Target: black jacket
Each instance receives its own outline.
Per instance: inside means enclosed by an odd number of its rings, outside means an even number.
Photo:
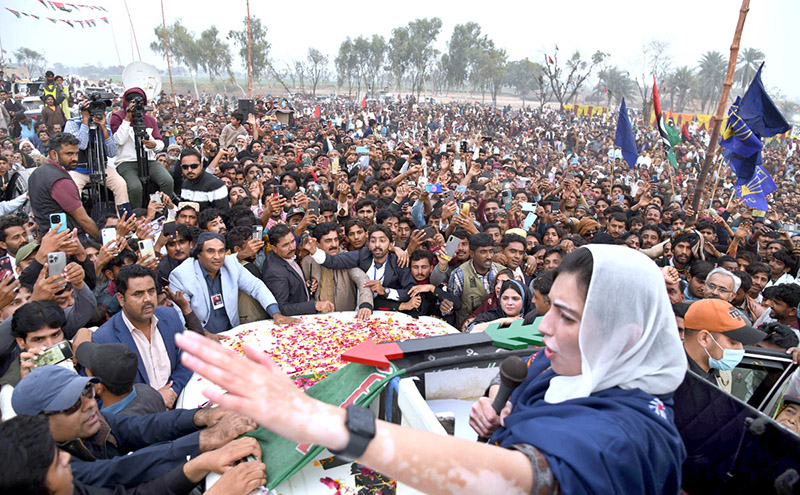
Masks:
[[[261,278],[274,296],[283,315],[289,316],[307,314],[316,314],[316,303],[313,299],[309,299],[309,295],[306,289],[306,281],[285,261],[272,250],[266,257],[261,270]]]
[[[195,488],[196,484],[192,483],[183,473],[183,466],[176,468],[157,478],[130,488],[119,485],[114,488],[107,488],[88,486],[76,480],[73,481],[74,489],[73,495],[179,495],[188,494]]]
[[[401,302],[409,300],[408,290],[416,284],[409,268],[400,268],[397,263],[397,256],[391,251],[386,260],[386,266],[382,284],[384,288],[389,288],[397,290]],[[357,251],[351,251],[338,254],[334,256],[327,255],[322,265],[327,268],[335,269],[352,268],[361,268],[371,280],[374,277],[370,276],[369,269],[373,263],[373,259],[371,251],[366,246]],[[375,309],[380,309],[376,298]]]

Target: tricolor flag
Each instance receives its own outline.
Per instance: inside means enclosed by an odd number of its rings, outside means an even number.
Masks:
[[[672,149],[672,145],[662,113],[656,80],[654,74],[653,96],[655,116],[656,116],[656,123],[660,135],[667,159],[671,163],[673,167],[677,169],[677,161]]]
[[[108,24],[109,22],[107,17],[101,17],[100,19],[106,23]]]

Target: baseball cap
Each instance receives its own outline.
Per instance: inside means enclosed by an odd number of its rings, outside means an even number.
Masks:
[[[793,395],[789,394],[785,394],[783,397],[782,401],[782,405],[795,404],[800,405],[800,397]]]
[[[131,386],[134,382],[138,371],[138,357],[132,349],[125,344],[119,343],[100,344],[86,341],[82,343],[77,349],[75,353],[78,363],[86,368],[89,368],[94,376],[100,379],[102,383],[114,389],[124,389]]]
[[[685,328],[695,330],[706,330],[710,332],[723,333],[730,338],[745,345],[752,345],[765,339],[767,334],[748,325],[747,321],[741,311],[725,301],[718,299],[702,299],[691,304],[684,317]]]
[[[293,216],[298,214],[305,215],[305,211],[301,208],[300,207],[296,207],[291,209],[286,213],[286,218],[287,220],[291,218]]]
[[[30,243],[25,245],[19,249],[15,257],[15,261],[17,265],[27,258],[37,250],[40,244],[33,242],[35,243]]]
[[[12,407],[17,414],[36,415],[44,411],[62,411],[69,408],[76,403],[88,383],[100,383],[99,379],[95,377],[85,377],[63,367],[54,365],[48,365],[33,369],[29,374],[18,383],[12,394]]]

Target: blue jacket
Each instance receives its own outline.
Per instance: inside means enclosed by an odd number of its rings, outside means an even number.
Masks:
[[[265,308],[270,316],[279,311],[278,305],[273,295],[263,282],[247,270],[237,259],[236,255],[228,255],[220,269],[222,288],[222,295],[227,315],[233,328],[240,324],[238,308],[238,294],[240,290],[252,296]],[[190,257],[173,270],[169,276],[170,286],[172,292],[183,291],[193,311],[205,327],[208,323],[211,310],[211,302],[205,277],[205,273],[196,258]],[[174,309],[182,319],[180,309],[175,305]]]
[[[199,456],[199,429],[193,422],[197,409],[189,410],[176,410],[136,417],[104,412],[99,413],[108,426],[103,426],[99,432],[89,439],[71,441],[58,446],[73,455],[71,465],[74,479],[90,486],[113,488],[118,485],[134,486],[160,476],[184,464],[188,456]],[[113,443],[109,435],[113,435]]]
[[[174,338],[175,334],[183,332],[184,326],[180,318],[170,309],[166,307],[156,307],[155,315],[158,320],[157,326],[162,337],[171,365],[171,372],[170,379],[173,383],[172,388],[178,396],[191,377],[192,373],[189,369],[185,368],[180,361],[181,352],[175,344]],[[122,319],[122,311],[120,311],[93,333],[92,341],[100,344],[111,343],[123,343],[133,350],[139,358],[138,370],[135,383],[144,383],[150,385],[148,377],[138,349],[129,330]]]

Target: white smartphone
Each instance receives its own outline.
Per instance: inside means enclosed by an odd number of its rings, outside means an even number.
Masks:
[[[531,212],[526,216],[526,217],[523,223],[523,230],[527,231],[531,228],[538,218],[538,217],[535,213]]]
[[[154,245],[152,239],[145,239],[138,242],[140,253],[140,259],[155,258]]]
[[[111,246],[112,249],[115,243],[116,237],[116,229],[113,227],[109,227],[101,230],[101,234],[102,244],[104,246],[110,242],[115,242]]]
[[[47,253],[48,273],[48,278],[59,274],[63,279],[63,275],[66,265],[66,254],[63,252],[53,252]]]
[[[461,239],[452,235],[450,235],[445,246],[445,252],[448,257],[452,259],[461,241]]]
[[[537,208],[537,204],[536,203],[526,202],[521,202],[520,204],[522,211],[524,211],[535,212]]]

